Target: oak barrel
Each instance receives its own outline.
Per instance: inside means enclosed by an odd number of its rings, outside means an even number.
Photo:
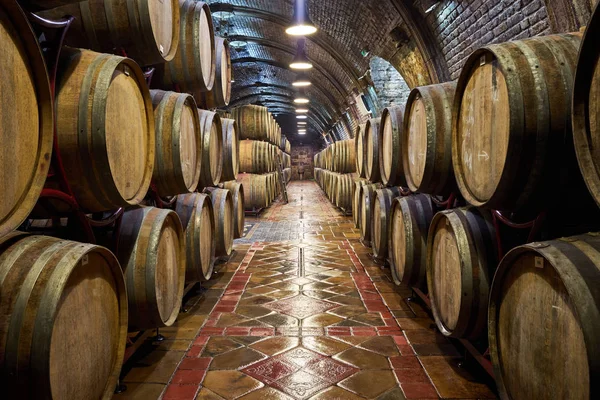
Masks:
[[[360,225],[361,235],[361,240],[369,247],[371,247],[372,235],[372,226],[373,210],[375,195],[375,191],[380,188],[380,185],[374,184],[369,184],[360,187],[361,195],[360,215],[361,221]]]
[[[234,214],[234,206],[232,196],[229,190],[213,188],[209,188],[211,200],[212,200],[213,206],[215,225],[216,251],[216,256],[219,257],[229,256],[233,250],[234,230],[234,220],[236,217]]]
[[[236,120],[240,139],[247,139],[264,141],[268,140],[268,123],[269,113],[266,107],[254,105],[246,105],[232,109],[232,118]]]
[[[235,181],[228,181],[223,184],[224,189],[229,190],[232,196],[233,208],[233,212],[234,220],[233,218],[234,239],[240,238],[244,235],[245,217],[245,212],[244,189],[242,184]]]
[[[392,277],[396,285],[403,285],[409,287],[426,288],[426,276],[427,242],[429,228],[436,210],[430,196],[425,194],[416,194],[405,197],[398,197],[393,201],[390,214],[391,224],[389,247],[389,260]]]
[[[153,177],[153,182],[160,196],[171,196],[183,193],[192,192],[197,188],[199,182],[202,164],[201,154],[202,148],[202,137],[196,103],[191,95],[157,90],[151,90],[151,95],[154,108],[155,126],[156,156]]]
[[[211,13],[207,3],[194,0],[179,0],[179,11],[181,20],[179,32],[179,49],[171,61],[166,63],[162,77],[162,85],[170,89],[175,89],[192,94],[198,101],[204,92],[210,91],[213,87],[215,80],[216,60],[214,30]]]
[[[382,143],[381,143],[379,159],[381,180],[386,185],[406,185],[406,181],[404,175],[404,171],[402,159],[402,143],[404,124],[405,106],[391,106],[384,109],[382,113],[380,126]]]
[[[149,207],[145,207],[126,211],[123,216],[118,247],[118,257],[124,271],[129,307],[129,330],[133,331],[173,325],[178,315],[181,305],[185,282],[186,270],[185,237],[179,217],[174,211]]]
[[[235,180],[239,171],[239,166],[240,156],[239,152],[240,142],[235,121],[234,119],[221,118],[222,129],[223,133],[223,146],[224,150],[223,155],[223,168],[222,170],[221,181],[226,181]]]
[[[355,135],[355,151],[356,171],[359,175],[359,177],[364,178],[366,177],[365,164],[366,147],[365,146],[365,132],[366,124],[361,124],[356,128]]]
[[[375,118],[368,121],[365,128],[365,137],[364,142],[365,154],[364,159],[365,177],[372,183],[380,182],[381,179],[379,163],[379,156],[381,143],[380,118]]]
[[[336,201],[335,205],[347,211],[353,210],[352,209],[354,189],[354,184],[355,174],[343,174],[338,176],[338,182],[336,190]]]
[[[213,109],[229,105],[231,94],[232,69],[229,44],[226,38],[215,37],[215,79],[212,89],[202,94],[202,102],[204,108]]]
[[[244,194],[245,210],[252,211],[258,210],[269,206],[270,203],[267,191],[266,175],[245,174],[243,173],[238,175],[237,181],[244,187]]]
[[[57,79],[57,90],[56,105],[58,145],[68,181],[80,206],[87,212],[99,212],[139,203],[147,193],[153,173],[155,154],[155,129],[152,104],[149,91],[140,67],[132,59],[77,49],[64,49],[62,53],[60,73]]]
[[[158,64],[173,60],[180,47],[180,16],[178,0],[87,0],[42,12],[42,16],[54,19],[59,19],[66,15],[71,15],[75,18],[69,29],[69,34],[65,36],[65,41],[69,46],[84,48],[104,53],[123,52],[143,66]]]
[[[239,171],[246,173],[266,173],[274,170],[273,151],[273,146],[267,142],[251,140],[241,140],[239,150]]]
[[[186,282],[205,281],[209,281],[213,273],[215,260],[215,230],[213,208],[211,199],[208,195],[196,193],[178,195],[175,210],[181,221],[185,234]]]
[[[388,256],[388,241],[390,237],[391,225],[391,216],[390,214],[392,202],[396,197],[400,196],[400,187],[390,187],[387,188],[375,190],[373,198],[371,224],[373,256],[378,259],[386,259]]]
[[[200,123],[202,134],[202,164],[200,182],[201,187],[215,186],[220,182],[223,168],[223,159],[224,155],[223,140],[223,129],[219,115],[213,112],[199,109]]]
[[[361,212],[360,212],[362,201],[362,192],[361,187],[370,183],[364,178],[359,178],[354,180],[353,197],[352,207],[353,213],[353,219],[355,228],[360,228],[361,216]]]
[[[489,309],[489,343],[495,378],[501,399],[596,399],[600,393],[599,368],[600,348],[597,344],[600,333],[600,291],[600,241],[598,232],[551,241],[532,243],[515,248],[505,256],[499,266],[493,281]]]
[[[351,139],[336,142],[334,158],[335,171],[344,174],[349,173],[353,173],[356,171],[355,150],[355,141]]]
[[[588,25],[581,45],[574,85],[572,119],[573,135],[576,153],[580,169],[588,188],[596,203],[600,205],[600,157],[597,150],[600,133],[600,51],[597,45],[597,40],[600,35],[600,6],[596,6],[596,9]]]
[[[456,87],[455,81],[440,84],[418,87],[412,90],[407,101],[401,148],[403,168],[407,184],[411,191],[417,191],[437,195],[449,195],[455,187],[455,181],[452,163],[452,104]]]
[[[464,198],[473,205],[511,211],[539,211],[563,184],[563,174],[576,161],[572,147],[570,115],[573,82],[581,33],[546,36],[478,48],[468,59],[458,81],[453,110],[453,162],[458,186]]]
[[[0,141],[4,149],[0,154],[0,186],[2,190],[2,201],[0,201],[0,237],[18,227],[27,217],[33,208],[44,186],[50,163],[53,140],[53,117],[52,100],[46,67],[37,39],[24,13],[14,0],[0,3],[0,69],[3,77],[0,81]]]
[[[487,311],[490,287],[494,271],[498,262],[495,234],[491,214],[487,211],[471,207],[444,211],[437,213],[432,220],[428,233],[426,273],[428,290],[431,301],[431,306],[435,321],[440,331],[446,336],[458,338],[475,339],[480,338],[487,328]]]
[[[127,330],[127,296],[120,266],[114,255],[103,247],[58,239],[46,236],[28,236],[15,231],[0,239],[0,346],[0,379],[4,399],[40,399],[73,400],[108,399],[112,397],[121,369],[125,349]]]

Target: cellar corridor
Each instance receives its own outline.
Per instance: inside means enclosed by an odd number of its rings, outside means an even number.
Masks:
[[[350,217],[342,216],[313,181],[294,181],[288,186],[289,204],[284,204],[279,200],[257,218],[247,218],[245,236],[235,242],[233,258],[226,264],[220,265],[215,278],[205,284],[201,291],[186,299],[184,309],[174,326],[159,330],[166,340],[151,344],[123,368],[122,383],[128,388],[114,399],[152,399],[161,397],[165,400],[186,399],[431,399],[437,398],[470,399],[496,398],[481,376],[474,377],[461,351],[438,332],[427,311],[416,301],[409,301],[410,290],[398,288],[391,282],[388,269],[382,269],[368,258],[369,249],[359,243],[359,234]]]

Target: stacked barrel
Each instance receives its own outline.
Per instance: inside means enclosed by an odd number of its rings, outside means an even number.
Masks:
[[[600,234],[583,232],[600,229],[599,160],[593,146],[600,132],[600,52],[595,41],[600,35],[600,12],[598,7],[585,33],[562,34],[491,45],[478,49],[467,60],[458,81],[413,88],[405,106],[387,107],[379,117],[358,128],[355,137],[356,168],[355,223],[361,227],[363,242],[373,247],[373,256],[388,259],[394,283],[428,293],[436,325],[445,336],[479,342],[488,339],[497,385],[502,398],[592,398],[598,373],[592,366],[600,357],[596,348],[600,298],[596,288],[600,286]],[[335,165],[330,147],[315,157],[315,164],[324,169],[318,180],[327,193],[338,185],[327,169]],[[532,238],[515,229],[543,214],[546,219],[538,235],[547,241],[524,244]]]
[[[314,156],[315,175],[315,179],[332,203],[346,212],[350,212],[353,208],[353,203],[352,199],[354,182],[356,175],[355,155],[354,142],[351,140],[343,140],[332,144]]]
[[[244,185],[246,198],[245,205],[246,210],[256,212],[270,206],[280,193],[282,181],[288,183],[291,178],[291,147],[285,136],[281,135],[281,129],[273,116],[266,107],[255,105],[245,105],[231,110],[231,115],[237,124],[240,138],[239,153],[239,168],[240,174],[237,181]]]
[[[110,398],[119,377],[128,333],[172,325],[178,316],[186,284],[211,279],[216,257],[231,255],[233,238],[243,235],[244,186],[235,182],[239,171],[239,139],[235,121],[203,109],[227,106],[230,97],[231,65],[227,40],[214,37],[210,10],[204,2],[188,0],[133,0],[39,1],[23,2],[49,20],[72,14],[75,18],[64,39],[69,47],[61,48],[53,99],[44,57],[23,9],[13,0],[0,3],[0,35],[14,39],[0,41],[0,68],[4,73],[0,85],[0,134],[6,150],[0,158],[0,185],[4,189],[0,210],[0,292],[0,320],[1,381],[8,398]],[[15,231],[17,227],[60,237],[40,236]],[[151,83],[147,81],[149,67],[156,69]],[[83,353],[90,363],[79,363]]]

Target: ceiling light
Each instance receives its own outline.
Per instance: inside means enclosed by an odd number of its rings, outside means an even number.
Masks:
[[[422,0],[420,1],[421,5],[421,8],[425,14],[428,14],[434,10],[439,3],[441,1],[437,0]]]
[[[286,29],[286,33],[293,36],[305,36],[313,34],[318,30],[310,19],[308,11],[308,0],[295,0],[294,9],[293,22],[291,26]]]
[[[297,117],[295,118],[300,119],[307,119],[307,116],[305,115],[297,115]]]
[[[311,82],[310,81],[305,73],[299,73],[296,77],[292,85],[296,87],[303,87],[310,86]]]
[[[228,43],[231,48],[237,49],[241,49],[246,47],[247,46],[247,42],[242,40],[235,40]]]
[[[308,109],[304,108],[296,108],[296,113],[308,113],[309,111]]]
[[[299,104],[308,104],[310,102],[308,98],[302,96],[294,99],[294,103]]]
[[[305,39],[299,39],[298,41],[296,54],[294,58],[290,64],[291,69],[303,70],[307,70],[313,68],[312,64],[308,58],[305,51]]]

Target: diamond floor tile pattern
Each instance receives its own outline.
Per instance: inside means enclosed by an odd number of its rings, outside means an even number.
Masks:
[[[419,302],[407,301],[412,291],[393,286],[389,271],[373,263],[369,257],[370,250],[359,243],[359,230],[329,202],[314,182],[293,182],[288,186],[289,204],[277,201],[257,218],[247,217],[246,236],[234,242],[235,254],[228,263],[219,265],[213,279],[204,283],[202,290],[187,297],[184,306],[186,310],[172,327],[160,331],[168,340],[149,344],[149,352],[138,356],[123,371],[121,381],[130,387],[114,399],[167,400],[354,400],[358,399],[399,400],[446,398],[458,399],[495,398],[493,391],[468,373],[456,368],[459,353],[449,341],[437,332],[428,312]]]

